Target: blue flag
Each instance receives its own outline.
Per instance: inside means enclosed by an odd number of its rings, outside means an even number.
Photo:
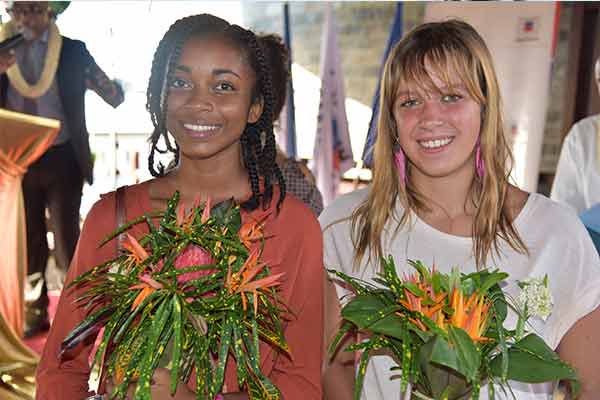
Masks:
[[[371,167],[373,163],[373,150],[376,139],[377,120],[378,116],[380,99],[380,83],[385,63],[390,52],[394,45],[399,41],[402,36],[403,17],[402,12],[402,3],[397,2],[395,16],[385,52],[383,58],[376,91],[372,107],[372,116],[370,121],[369,128],[362,157],[365,166]]]
[[[600,203],[599,203],[580,214],[580,218],[586,227],[589,233],[596,248],[600,255]]]
[[[288,68],[289,78],[287,86],[286,113],[285,126],[286,131],[285,150],[289,158],[296,158],[297,152],[295,126],[295,117],[294,94],[291,65],[292,66],[291,36],[290,27],[289,3],[285,3],[284,6],[284,42],[288,50]]]

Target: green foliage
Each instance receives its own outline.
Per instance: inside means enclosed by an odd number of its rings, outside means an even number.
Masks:
[[[180,382],[186,382],[195,369],[197,399],[212,398],[222,390],[227,359],[230,355],[236,362],[239,385],[247,389],[251,399],[280,399],[279,389],[259,370],[259,342],[263,341],[285,353],[290,353],[284,337],[281,319],[291,314],[279,300],[273,283],[256,290],[256,313],[254,305],[254,291],[243,291],[243,283],[255,283],[270,276],[269,267],[258,268],[255,276],[248,275],[250,253],[239,237],[242,222],[239,207],[228,201],[212,208],[210,215],[202,215],[206,206],[194,208],[186,217],[178,207],[179,197],[177,192],[169,202],[166,212],[145,215],[120,227],[104,240],[104,244],[137,224],[147,224],[149,232],[138,243],[148,255],[140,258],[131,244],[114,259],[92,268],[74,280],[70,286],[79,292],[78,304],[95,310],[71,332],[63,342],[61,355],[66,353],[82,341],[96,334],[101,327],[105,328],[94,362],[102,374],[118,382],[111,398],[123,399],[130,384],[136,385],[136,399],[150,399],[150,382],[156,367],[167,365],[171,371],[170,391],[174,395]],[[178,259],[190,246],[196,246],[209,254],[210,264],[177,266]]]
[[[531,333],[516,343],[508,350],[509,365],[508,363],[507,378],[529,383],[540,383],[555,380],[567,380],[571,382],[571,386],[575,395],[579,393],[580,389],[576,371],[571,367],[560,359],[556,353],[537,335]],[[501,359],[497,356],[492,359],[490,366],[490,372],[496,376],[502,376]]]
[[[509,380],[533,383],[560,380],[570,380],[577,394],[579,387],[576,371],[562,360],[536,335],[530,334],[519,340],[515,332],[503,327],[510,306],[521,319],[524,315],[515,305],[508,303],[500,285],[509,276],[505,272],[485,270],[463,275],[455,268],[448,275],[429,269],[419,261],[407,261],[416,271],[415,276],[403,280],[399,278],[392,258],[382,259],[381,272],[373,279],[377,286],[334,271],[329,271],[354,290],[355,294],[340,311],[344,322],[329,348],[329,354],[334,355],[346,334],[358,334],[361,341],[347,347],[345,351],[361,351],[354,396],[356,400],[360,398],[368,361],[373,350],[384,349],[394,357],[400,371],[400,385],[403,392],[411,382],[414,398],[461,400],[469,398],[478,399],[481,385],[491,382],[499,386],[506,393],[511,393]],[[466,309],[453,309],[453,294],[455,290],[460,292],[471,313],[477,301],[469,303],[471,296],[482,301],[479,314],[468,314]],[[463,319],[462,326],[453,325],[464,313],[464,318],[481,317],[481,336]],[[492,384],[488,388],[491,400],[496,395]],[[423,310],[431,310],[427,316]]]

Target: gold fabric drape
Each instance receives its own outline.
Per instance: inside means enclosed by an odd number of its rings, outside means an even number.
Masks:
[[[32,399],[34,395],[34,385],[33,376],[39,358],[19,340],[23,332],[24,308],[24,284],[27,271],[27,256],[25,215],[21,184],[23,176],[28,166],[40,157],[52,143],[60,128],[60,121],[0,109],[0,224],[2,237],[0,244],[0,399],[13,400]]]
[[[21,337],[23,330],[23,303],[24,281],[27,270],[25,217],[21,186],[22,178],[28,166],[40,157],[52,143],[57,134],[60,127],[60,121],[0,109],[0,222],[2,226],[2,239],[0,243],[0,272],[3,276],[0,280],[0,311],[9,326],[13,328],[17,335]]]
[[[35,392],[34,374],[38,361],[38,356],[23,343],[14,333],[12,328],[7,325],[0,313],[0,399],[5,400],[29,400],[34,398]]]

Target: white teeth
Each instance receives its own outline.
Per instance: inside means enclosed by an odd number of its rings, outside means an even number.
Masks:
[[[218,125],[201,125],[187,124],[183,124],[183,126],[187,129],[192,130],[197,132],[201,132],[212,131],[218,129]]]
[[[431,149],[439,148],[448,144],[452,141],[452,138],[443,138],[445,139],[440,139],[424,141],[419,141],[419,144],[426,148]]]

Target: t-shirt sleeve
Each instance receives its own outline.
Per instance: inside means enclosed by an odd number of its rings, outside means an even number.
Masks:
[[[562,147],[551,192],[552,199],[562,203],[567,204],[575,209],[580,214],[586,208],[582,186],[582,175],[581,166],[584,162],[578,143],[577,137],[578,129],[575,125],[567,136]]]
[[[338,271],[350,276],[356,276],[357,274],[353,267],[354,247],[350,236],[349,225],[349,221],[345,220],[335,221],[330,224],[325,218],[320,220],[323,231],[323,263],[325,269]],[[334,282],[338,298],[342,304],[349,300],[352,293],[349,287],[342,282],[342,281],[326,271],[328,275]]]
[[[94,344],[95,336],[80,344],[65,355],[61,361],[58,357],[61,343],[74,327],[85,318],[86,312],[83,307],[75,305],[75,299],[82,294],[82,289],[67,288],[70,282],[82,273],[115,256],[116,246],[115,242],[110,242],[98,249],[98,247],[104,237],[115,229],[115,209],[114,196],[107,196],[94,205],[87,216],[66,278],[65,287],[62,291],[57,310],[36,374],[36,399],[47,400],[82,399],[90,395],[88,391],[88,383],[90,371],[88,359]]]
[[[555,248],[555,259],[561,260],[560,266],[555,264],[555,269],[560,271],[553,280],[555,287],[554,292],[555,304],[553,312],[555,319],[549,340],[552,347],[556,348],[569,329],[579,320],[596,309],[600,306],[600,259],[591,239],[583,224],[573,215],[572,220],[567,223],[563,224],[562,245]],[[549,277],[554,272],[549,271]]]

